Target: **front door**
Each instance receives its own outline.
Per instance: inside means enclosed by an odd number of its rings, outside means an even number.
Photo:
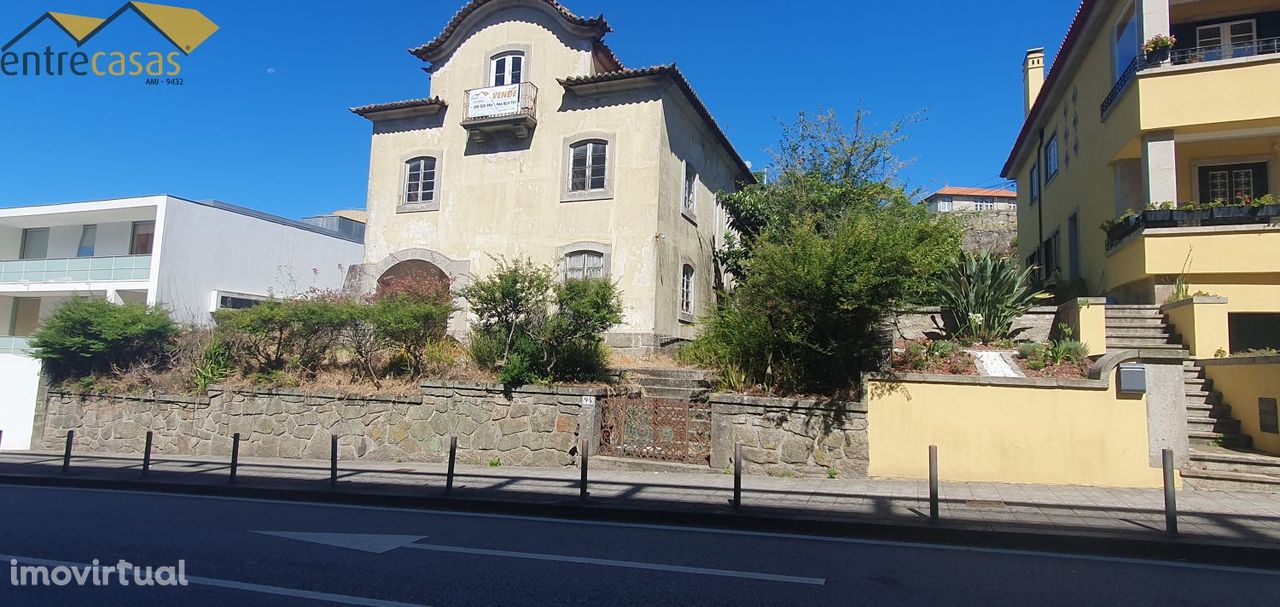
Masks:
[[[1223,165],[1201,166],[1198,173],[1200,202],[1205,203],[1217,202],[1226,203],[1235,203],[1242,199],[1250,199],[1260,197],[1270,193],[1268,179],[1268,163],[1263,162]]]

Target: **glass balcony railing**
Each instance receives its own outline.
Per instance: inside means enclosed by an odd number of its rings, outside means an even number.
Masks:
[[[23,337],[0,336],[0,354],[15,354],[24,355],[30,353],[31,349],[29,343],[29,338]]]
[[[14,260],[0,261],[0,284],[33,283],[93,282],[102,281],[137,281],[146,280],[150,277],[151,255],[123,256],[76,258]]]

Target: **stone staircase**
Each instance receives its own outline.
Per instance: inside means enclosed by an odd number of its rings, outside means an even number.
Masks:
[[[623,382],[640,386],[644,397],[697,401],[705,400],[716,384],[716,373],[712,371],[676,368],[639,367],[621,369]]]
[[[1215,391],[1203,368],[1190,358],[1174,328],[1169,326],[1158,305],[1108,305],[1105,314],[1108,352],[1127,350],[1157,350],[1184,358],[1183,365],[1189,445],[1189,464],[1180,472],[1190,487],[1201,489],[1264,491],[1280,491],[1280,457],[1250,452],[1252,438],[1240,432],[1240,422],[1231,416],[1231,407],[1223,402],[1221,394]]]
[[[1107,347],[1108,352],[1123,350],[1168,350],[1171,354],[1181,350],[1187,356],[1184,348],[1168,328],[1159,305],[1107,305],[1105,314]]]
[[[1280,492],[1280,457],[1250,451],[1253,438],[1240,432],[1240,422],[1231,416],[1231,407],[1223,402],[1221,394],[1213,389],[1212,381],[1205,377],[1204,369],[1193,361],[1184,361],[1184,374],[1187,390],[1187,420],[1190,440],[1189,465],[1180,472],[1189,486],[1199,489],[1234,490]]]

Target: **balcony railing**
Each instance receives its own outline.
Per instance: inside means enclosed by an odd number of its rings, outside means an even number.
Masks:
[[[1139,59],[1135,58],[1125,70],[1121,74],[1113,86],[1110,92],[1101,105],[1100,110],[1100,114],[1104,120],[1109,110],[1120,98],[1132,81],[1139,68]]]
[[[29,338],[23,337],[0,336],[0,354],[12,354],[25,355],[30,353],[31,349],[29,343]]]
[[[528,130],[536,126],[536,115],[537,87],[528,81],[522,83],[468,90],[466,114],[462,123],[464,127],[472,130],[473,136],[480,137],[480,133],[488,131],[514,130],[519,137],[528,136]]]
[[[1182,65],[1236,58],[1270,54],[1280,53],[1280,38],[1268,38],[1247,42],[1222,44],[1188,49],[1178,49],[1171,52],[1167,61],[1158,63],[1166,63],[1174,65]]]
[[[1107,235],[1105,248],[1109,251],[1127,239],[1131,235],[1149,228],[1193,228],[1207,226],[1266,224],[1280,223],[1280,204],[1253,206],[1219,206],[1206,208],[1158,209],[1149,209],[1139,214],[1126,216],[1116,221],[1104,224],[1103,228]]]
[[[35,259],[0,261],[0,284],[37,283],[94,282],[101,281],[137,281],[146,280],[150,277],[151,255],[122,256],[49,259]]]

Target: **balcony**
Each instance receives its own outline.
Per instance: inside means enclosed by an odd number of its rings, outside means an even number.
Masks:
[[[519,138],[527,138],[537,123],[536,114],[537,87],[528,82],[524,83],[467,90],[466,115],[461,125],[470,131],[472,140],[483,141],[488,135],[510,133]]]
[[[132,255],[77,258],[49,259],[35,259],[0,261],[0,284],[25,284],[122,281],[144,281],[150,278],[151,255]]]
[[[1187,65],[1213,61],[1251,57],[1280,53],[1280,38],[1269,38],[1245,42],[1214,45],[1195,48],[1177,49],[1170,52],[1168,57],[1155,61],[1149,61],[1147,65]]]
[[[1170,228],[1192,228],[1185,231],[1186,235],[1195,232],[1194,228],[1205,228],[1217,226],[1246,226],[1255,225],[1260,227],[1280,224],[1280,203],[1255,206],[1213,206],[1205,208],[1183,209],[1149,209],[1137,215],[1128,215],[1103,226],[1107,234],[1106,247],[1109,251],[1126,241],[1134,234],[1142,232],[1147,229]]]
[[[0,336],[0,354],[9,354],[24,355],[28,354],[31,350],[29,343],[29,338],[23,337]]]

